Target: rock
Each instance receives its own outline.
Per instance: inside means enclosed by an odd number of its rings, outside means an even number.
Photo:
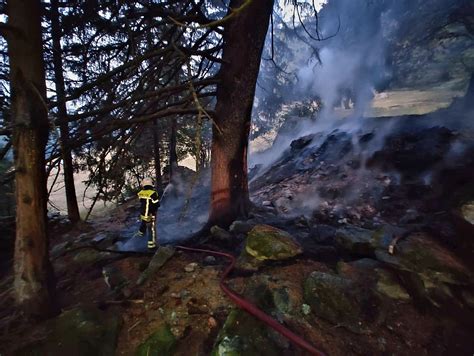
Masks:
[[[216,340],[214,348],[211,354],[213,356],[236,355],[256,355],[271,356],[281,354],[277,347],[268,335],[268,328],[252,316],[245,312],[239,309],[234,309],[229,315]]]
[[[45,339],[35,342],[20,349],[16,354],[21,355],[111,355],[115,354],[116,342],[121,322],[120,318],[114,312],[104,312],[92,307],[81,307],[73,309],[64,312],[56,318],[48,321],[47,328],[49,332]]]
[[[463,218],[468,222],[473,225],[474,225],[474,200],[473,200],[463,204],[460,208],[460,211]]]
[[[119,294],[121,291],[128,283],[127,279],[122,275],[121,271],[117,268],[109,265],[102,268],[102,275],[106,284],[113,293]]]
[[[256,225],[248,234],[245,249],[249,254],[259,261],[270,260],[284,260],[296,256],[302,252],[301,248],[292,238],[287,232],[268,225]]]
[[[184,289],[186,290],[182,290],[179,295],[180,295],[180,298],[183,299],[187,298],[191,293],[189,292],[191,291]]]
[[[198,266],[198,264],[194,262],[193,262],[191,263],[190,263],[184,267],[185,272],[191,273],[189,272],[194,272]]]
[[[208,323],[208,327],[211,329],[216,328],[218,324],[216,320],[214,319],[216,318],[210,317],[209,316]]]
[[[400,219],[400,223],[403,224],[407,224],[420,223],[423,219],[423,215],[419,213],[416,209],[407,209],[405,215]]]
[[[229,232],[222,228],[216,225],[214,226],[212,226],[210,230],[212,237],[218,240],[223,241],[231,241],[233,238],[232,234],[229,233]]]
[[[454,296],[465,290],[471,290],[474,286],[472,274],[467,266],[455,255],[425,233],[411,234],[400,240],[396,246],[394,255],[390,255],[386,249],[378,249],[375,254],[378,259],[391,267],[403,281],[405,286],[418,301],[436,307],[457,308],[464,313],[472,313],[471,309]]]
[[[373,244],[374,240],[372,231],[355,226],[348,225],[341,228],[337,229],[335,236],[335,241],[338,247],[347,252],[357,255],[369,256],[373,254],[375,248]]]
[[[229,231],[233,233],[234,234],[246,234],[256,225],[253,223],[251,223],[247,221],[243,221],[237,220],[230,225]]]
[[[159,269],[174,255],[175,251],[174,247],[166,246],[160,246],[154,255],[147,268],[144,272],[142,272],[136,283],[137,285],[141,285],[145,283],[145,281]]]
[[[238,257],[236,262],[235,269],[245,273],[250,273],[258,271],[260,267],[264,266],[264,262],[256,259],[245,250],[247,249],[243,249]]]
[[[337,228],[335,240],[337,247],[353,255],[373,257],[376,249],[383,249],[388,248],[394,237],[404,233],[406,230],[390,225],[385,225],[375,231],[370,230],[351,225],[347,225],[338,229]]]
[[[69,240],[55,245],[51,250],[50,255],[52,259],[54,259],[58,257],[65,252],[68,248],[72,246],[73,242]]]
[[[146,339],[137,349],[136,356],[164,356],[173,355],[174,350],[176,346],[176,339],[168,325],[163,325]]]
[[[308,304],[304,304],[304,302],[301,307],[301,313],[302,311],[303,315],[307,315],[306,316],[310,314],[311,312],[311,308]]]
[[[310,135],[304,136],[291,142],[290,146],[292,151],[296,151],[300,150],[305,147],[309,145],[313,140],[314,136],[314,134]]]
[[[77,264],[82,265],[89,265],[93,264],[97,262],[108,255],[108,253],[102,253],[96,250],[88,248],[81,250],[73,257],[73,259]]]
[[[272,289],[271,292],[273,300],[276,310],[280,313],[284,315],[288,315],[292,313],[296,308],[297,304],[291,293],[290,289],[286,287],[281,287],[283,288]]]
[[[382,269],[375,269],[378,276],[378,280],[376,286],[376,290],[381,294],[387,297],[395,300],[404,301],[408,301],[411,299],[409,294],[407,292],[398,282],[392,272]]]
[[[354,281],[360,285],[364,285],[369,288],[378,292],[381,297],[399,301],[409,301],[411,298],[405,289],[401,286],[396,277],[392,272],[384,268],[383,264],[375,260],[366,258],[365,258],[351,262],[339,262],[337,265],[338,274]]]
[[[203,261],[204,265],[215,265],[216,263],[216,258],[213,256],[206,256]]]
[[[311,273],[304,283],[304,297],[306,304],[308,304],[315,315],[324,319],[334,324],[343,326],[356,333],[365,333],[368,329],[368,325],[380,323],[380,314],[379,302],[376,297],[371,291],[366,288],[359,286],[347,278],[332,274],[316,271]]]

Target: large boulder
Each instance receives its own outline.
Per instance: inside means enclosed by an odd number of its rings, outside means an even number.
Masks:
[[[386,268],[381,262],[368,258],[364,258],[351,262],[339,262],[337,265],[338,274],[343,277],[350,279],[359,285],[363,285],[365,286],[375,293],[382,299],[387,299],[399,302],[410,301],[410,296],[403,286],[401,286],[395,274]],[[389,302],[388,300],[384,302]]]
[[[368,288],[358,284],[350,278],[330,273],[315,271],[310,274],[304,284],[304,299],[315,315],[336,325],[343,326],[356,333],[363,333],[368,331],[368,326],[375,323],[378,324],[382,315],[380,312],[380,301],[374,293]]]
[[[100,356],[111,355],[115,354],[116,342],[121,321],[117,314],[104,312],[92,307],[82,307],[66,311],[56,318],[48,322],[47,328],[50,332],[46,338],[18,350],[17,355],[59,355],[78,356],[83,355]]]
[[[296,256],[302,252],[301,247],[293,239],[290,234],[277,228],[267,225],[256,225],[248,234],[245,247],[246,252],[259,261],[272,260],[284,260]]]
[[[398,242],[392,255],[385,249],[378,249],[375,253],[378,260],[391,267],[403,282],[412,295],[421,303],[437,307],[458,308],[463,313],[472,313],[468,306],[474,286],[472,274],[468,267],[454,254],[431,237],[423,233],[413,233]],[[461,295],[461,298],[456,298],[455,295]]]
[[[214,356],[224,356],[230,355],[234,356],[261,355],[266,355],[271,356],[284,354],[284,349],[287,349],[289,345],[287,340],[275,331],[253,316],[246,312],[240,309],[234,309],[228,316],[216,340],[212,354]],[[244,296],[260,309],[272,316],[285,314],[289,312],[294,302],[288,294],[284,292],[281,286],[275,287],[269,276],[262,275],[256,280],[251,280],[245,289]]]
[[[396,277],[391,271],[384,267],[382,263],[372,259],[364,258],[350,262],[339,262],[336,267],[337,274],[328,272],[315,271],[311,273],[304,283],[304,295],[305,303],[309,305],[314,315],[337,325],[343,326],[356,333],[366,333],[372,328],[385,322],[389,310],[396,308],[400,304],[410,302],[411,298],[407,291],[401,286]]]

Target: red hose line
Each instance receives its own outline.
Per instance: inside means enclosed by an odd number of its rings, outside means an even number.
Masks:
[[[325,353],[317,349],[305,340],[284,326],[250,302],[237,293],[232,290],[224,283],[227,276],[234,267],[236,261],[234,256],[227,253],[209,250],[180,246],[176,246],[176,248],[183,250],[207,253],[214,255],[222,256],[230,260],[231,262],[225,270],[220,280],[220,287],[227,296],[239,307],[263,322],[287,338],[291,342],[307,351],[312,355],[325,356]]]

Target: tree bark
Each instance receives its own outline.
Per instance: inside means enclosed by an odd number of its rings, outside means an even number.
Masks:
[[[161,195],[163,191],[163,187],[161,171],[161,167],[160,144],[160,139],[158,129],[157,120],[154,120],[153,125],[153,133],[154,155],[155,177],[157,190],[160,196],[162,196]]]
[[[254,0],[246,9],[226,22],[224,34],[223,61],[219,76],[220,81],[217,87],[216,123],[213,127],[213,134],[211,158],[212,179],[211,208],[208,226],[216,224],[225,228],[237,218],[248,214],[250,204],[248,188],[247,161],[248,138],[250,129],[252,108],[263,47],[271,13],[273,8],[274,0]],[[238,8],[245,0],[232,0],[229,8]]]
[[[49,316],[57,312],[54,290],[54,277],[48,254],[47,220],[46,215],[47,191],[45,169],[45,148],[48,137],[48,124],[45,79],[41,31],[40,0],[25,0],[23,1],[10,1],[7,5],[8,23],[16,30],[7,36],[10,67],[10,76],[12,96],[11,109],[14,126],[13,133],[13,141],[16,185],[15,196],[17,205],[16,218],[16,235],[14,265],[14,293],[17,305],[29,316],[42,317]]]
[[[203,124],[202,119],[202,115],[199,113],[197,117],[196,125],[195,146],[195,152],[196,166],[195,164],[196,169],[196,173],[200,173],[202,166],[202,134],[202,126]]]
[[[169,182],[171,182],[177,166],[178,166],[177,155],[176,147],[177,143],[177,120],[176,116],[172,118],[171,129],[170,141],[169,150]]]
[[[80,216],[79,212],[75,187],[71,150],[68,146],[69,132],[65,94],[62,57],[61,38],[61,32],[59,20],[58,0],[51,0],[51,16],[53,48],[53,60],[55,77],[55,81],[58,103],[58,118],[60,122],[60,138],[61,152],[63,161],[64,173],[64,179],[68,216],[69,220],[74,223],[80,221]]]

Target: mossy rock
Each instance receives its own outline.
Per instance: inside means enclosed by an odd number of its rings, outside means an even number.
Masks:
[[[308,304],[315,315],[334,324],[343,326],[356,333],[365,333],[368,329],[368,325],[380,322],[379,307],[379,301],[372,291],[366,288],[357,285],[350,279],[333,274],[315,271],[306,280],[304,284],[304,297],[306,304]]]
[[[420,302],[438,308],[442,306],[448,308],[455,305],[462,310],[472,313],[467,303],[463,303],[461,299],[455,297],[461,290],[472,290],[474,285],[472,274],[467,266],[454,254],[436,241],[425,234],[420,233],[409,235],[397,244],[394,255],[390,255],[385,249],[376,251],[376,258],[389,266],[402,279],[407,290]]]
[[[136,283],[138,285],[142,285],[153,275],[174,255],[175,251],[174,247],[170,246],[160,246],[152,258],[148,266],[141,274],[138,279]]]
[[[263,323],[247,313],[239,309],[233,309],[229,315],[222,329],[219,334],[211,355],[216,356],[271,356],[281,354],[278,348],[268,335],[268,329]]]
[[[176,339],[170,329],[169,325],[163,325],[146,339],[138,348],[136,352],[136,356],[166,356],[173,355],[176,345]]]
[[[428,236],[420,233],[410,235],[400,241],[395,248],[395,254],[391,255],[385,250],[376,250],[376,258],[396,269],[422,274],[433,279],[435,281],[458,285],[465,285],[473,283],[470,271],[459,258],[450,251]]]
[[[97,262],[106,256],[102,253],[96,250],[92,249],[84,249],[80,251],[73,257],[73,260],[77,263],[81,265],[88,265],[93,264]]]
[[[246,272],[250,273],[258,271],[265,263],[264,261],[258,260],[248,253],[246,249],[243,249],[240,254],[236,262],[235,269]]]
[[[272,260],[284,260],[296,256],[302,252],[301,247],[292,239],[291,235],[284,231],[268,225],[256,225],[248,234],[245,248],[248,254],[249,254],[259,261]]]
[[[47,322],[47,328],[50,332],[44,340],[26,346],[15,353],[17,355],[36,355],[40,356],[47,355],[61,355],[74,356],[91,355],[104,356],[113,355],[115,352],[117,336],[121,325],[121,321],[118,316],[113,313],[107,313],[94,308],[77,308],[64,312],[56,318]]]
[[[394,300],[401,301],[407,301],[411,300],[410,296],[405,289],[398,282],[395,276],[390,272],[384,269],[378,268],[377,267],[376,271],[378,278],[376,285],[377,292],[384,296]]]

